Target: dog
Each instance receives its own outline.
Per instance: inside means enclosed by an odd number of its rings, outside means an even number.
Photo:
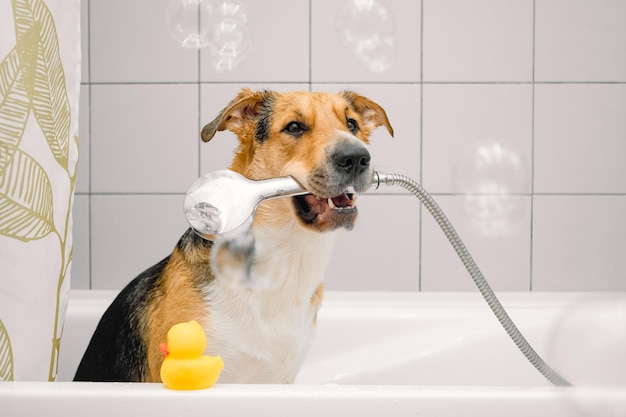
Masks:
[[[384,109],[373,101],[352,91],[338,93],[254,91],[244,88],[201,132],[202,141],[209,142],[218,131],[230,130],[240,141],[230,168],[252,180],[291,176],[311,193],[300,196],[270,200],[262,203],[248,235],[215,242],[203,239],[190,228],[184,233],[170,255],[135,278],[117,296],[101,318],[75,374],[74,381],[158,382],[163,355],[158,346],[166,340],[167,330],[176,323],[195,320],[203,325],[208,341],[206,354],[222,356],[225,366],[218,383],[293,383],[313,340],[317,315],[323,296],[323,280],[338,229],[352,229],[357,217],[356,194],[368,190],[374,172],[367,146],[371,132],[379,126],[385,126],[392,137],[393,131]],[[244,285],[245,279],[265,285]]]

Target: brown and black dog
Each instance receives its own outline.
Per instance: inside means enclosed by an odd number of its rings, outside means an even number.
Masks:
[[[163,356],[159,348],[171,326],[180,322],[195,320],[202,324],[208,339],[207,354],[221,356],[225,364],[219,383],[290,383],[294,381],[313,338],[317,313],[323,296],[323,280],[338,229],[352,229],[357,215],[356,194],[369,188],[373,172],[367,147],[369,134],[377,127],[384,126],[394,135],[384,109],[369,99],[350,91],[335,94],[303,92],[282,93],[244,89],[202,131],[202,140],[208,142],[218,131],[229,130],[236,134],[240,142],[230,169],[252,179],[292,176],[311,193],[302,196],[266,201],[260,205],[251,232],[252,238],[244,242],[212,242],[201,238],[190,229],[183,235],[170,255],[138,276],[123,289],[104,314],[83,357],[75,376],[75,381],[160,381],[159,371]],[[268,284],[258,286],[241,285],[241,275],[246,268],[251,278]],[[218,262],[210,262],[212,250],[219,251]]]

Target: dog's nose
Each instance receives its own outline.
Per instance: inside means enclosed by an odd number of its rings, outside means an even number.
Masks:
[[[370,154],[366,148],[360,145],[356,145],[347,143],[343,143],[337,146],[333,155],[333,160],[337,169],[348,174],[359,174],[368,168],[371,158]]]

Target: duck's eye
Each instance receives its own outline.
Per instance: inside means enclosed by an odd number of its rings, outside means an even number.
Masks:
[[[295,137],[299,137],[303,135],[303,134],[308,128],[304,125],[301,123],[294,121],[292,121],[287,124],[283,130],[286,133],[290,135]]]
[[[352,133],[355,134],[359,129],[357,122],[353,119],[348,118],[346,122],[347,124],[347,126]]]

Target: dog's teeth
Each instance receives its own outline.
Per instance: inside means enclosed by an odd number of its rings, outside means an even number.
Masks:
[[[335,209],[335,206],[332,200],[332,198],[328,198],[328,204],[331,209]]]

